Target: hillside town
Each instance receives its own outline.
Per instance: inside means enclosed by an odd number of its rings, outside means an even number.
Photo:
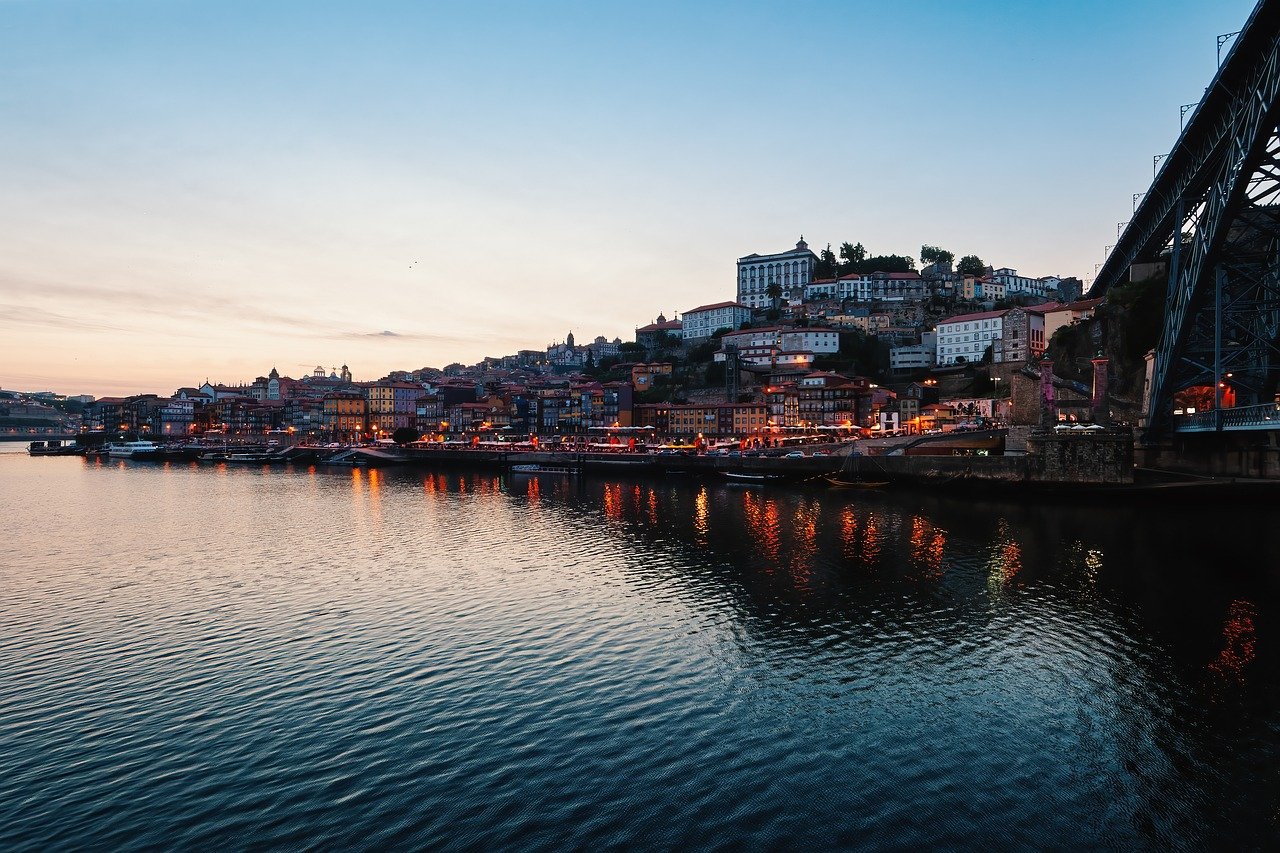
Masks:
[[[848,435],[899,435],[1018,421],[1018,386],[1035,387],[1034,367],[1056,332],[1091,317],[1100,300],[1082,299],[1082,283],[1074,278],[1026,276],[1011,268],[988,266],[972,255],[955,264],[953,254],[933,246],[921,246],[921,270],[912,258],[895,255],[869,257],[860,244],[814,252],[802,238],[789,250],[737,258],[734,296],[637,323],[632,341],[597,336],[582,342],[572,332],[545,347],[485,358],[476,364],[394,371],[376,380],[356,380],[347,364],[291,378],[272,369],[251,381],[229,384],[206,379],[168,392],[97,398],[6,392],[0,402],[0,433],[35,435],[74,431],[173,438],[212,434],[287,434],[303,440],[350,442],[384,439],[408,429],[429,440],[585,434],[611,428],[644,428],[673,439],[730,438],[768,443],[771,438],[820,429]]]

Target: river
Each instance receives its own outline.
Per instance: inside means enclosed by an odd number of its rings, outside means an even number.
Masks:
[[[1277,646],[1280,533],[1271,507],[1178,509],[940,499],[921,492],[851,493],[819,488],[731,485],[686,477],[597,479],[447,471],[240,467],[27,457],[21,445],[0,446],[0,846],[10,850],[188,848],[641,848],[1260,847],[1280,836],[1280,667]]]

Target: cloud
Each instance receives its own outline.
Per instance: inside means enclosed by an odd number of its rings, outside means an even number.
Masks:
[[[78,330],[107,331],[126,331],[120,327],[88,321],[33,307],[7,304],[0,304],[0,320],[23,325],[40,326]]]

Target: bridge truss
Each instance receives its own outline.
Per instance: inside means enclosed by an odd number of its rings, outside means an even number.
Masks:
[[[1280,377],[1280,133],[1280,0],[1260,0],[1194,113],[1101,270],[1090,293],[1094,297],[1126,279],[1133,263],[1160,261],[1168,267],[1166,310],[1149,388],[1148,433],[1157,435],[1179,426],[1172,417],[1173,395],[1184,388],[1201,385],[1215,388],[1215,410],[1219,410],[1224,388],[1230,387],[1239,405],[1272,404]]]

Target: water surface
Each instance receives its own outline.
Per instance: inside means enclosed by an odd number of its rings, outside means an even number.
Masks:
[[[1115,846],[1156,848],[1264,846],[1280,834],[1280,699],[1275,633],[1279,544],[1272,508],[1164,510],[939,499],[920,493],[854,494],[816,489],[724,485],[687,478],[604,480],[450,472],[243,468],[31,457],[0,446],[0,513],[6,533],[0,564],[0,847],[17,849],[257,846],[384,848],[742,847]]]

